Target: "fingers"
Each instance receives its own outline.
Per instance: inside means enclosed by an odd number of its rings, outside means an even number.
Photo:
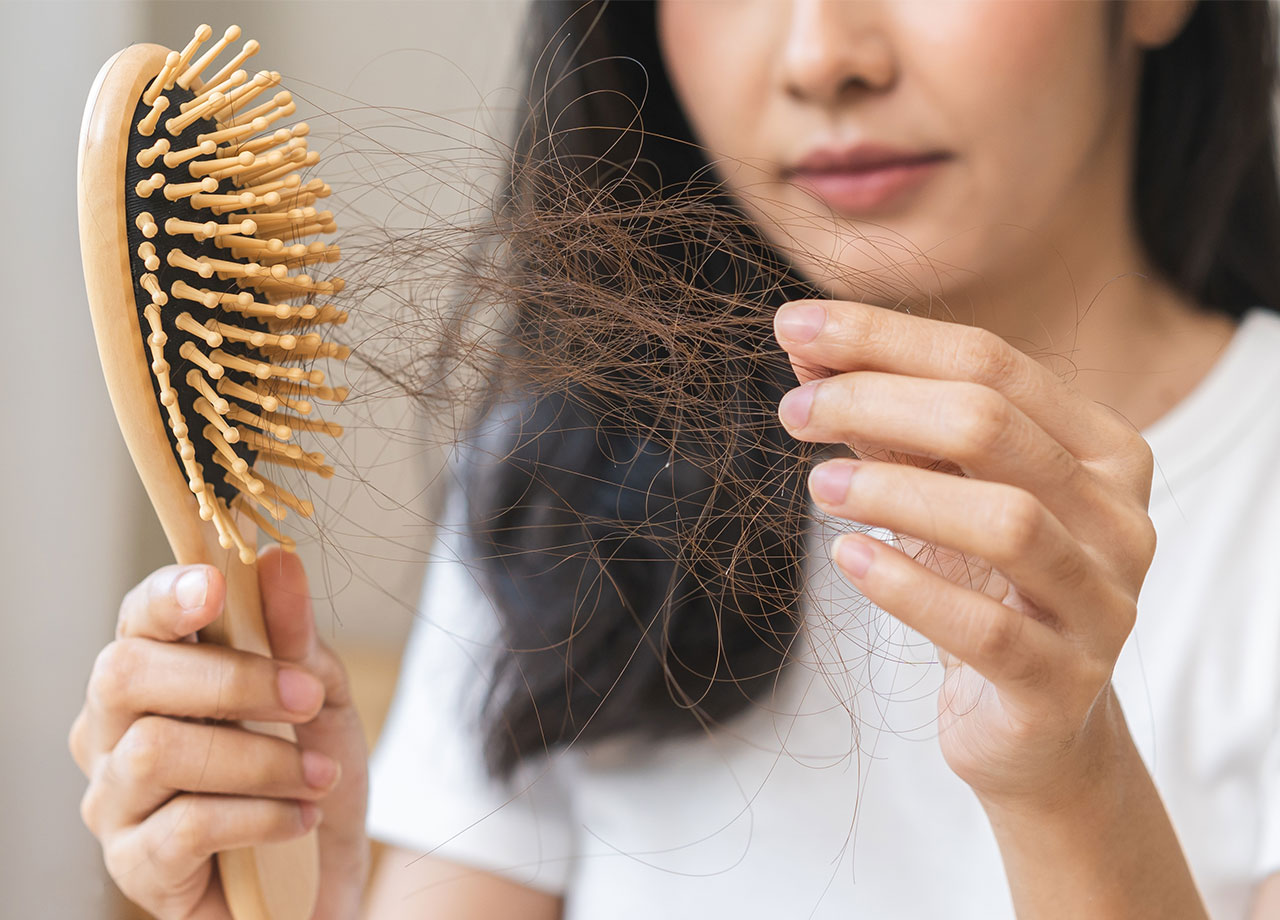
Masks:
[[[189,718],[303,723],[315,717],[324,700],[324,687],[317,677],[297,666],[221,646],[158,642],[150,639],[131,638],[114,641],[99,654],[90,678],[84,711],[73,728],[71,744],[78,763],[88,774],[97,755],[111,750],[138,716],[149,713]]]
[[[853,442],[952,461],[973,478],[1006,483],[1034,493],[1074,533],[1078,524],[1088,527],[1101,503],[1114,503],[1116,497],[1056,441],[995,390],[977,384],[933,380],[873,372],[852,372],[804,385],[787,393],[780,404],[779,417],[791,434],[801,440],[819,442]]]
[[[1042,364],[989,331],[859,303],[840,301],[796,301],[781,308],[775,316],[775,333],[780,344],[792,355],[794,364],[832,368],[837,371],[870,370],[948,381],[973,382],[996,390],[1080,460],[1105,459],[1132,441],[1134,429],[1130,423],[1069,387]]]
[[[138,823],[177,792],[186,792],[304,800],[322,799],[338,780],[340,769],[336,761],[317,751],[300,751],[293,743],[228,725],[205,725],[148,715],[134,722],[112,751],[96,766],[94,777],[81,803],[81,815],[87,826],[99,837]]]
[[[1122,643],[1132,624],[1126,613],[1132,606],[1106,575],[1099,562],[1090,556],[1055,516],[1029,492],[1002,483],[984,482],[900,465],[839,459],[815,467],[808,482],[815,502],[829,513],[881,527],[982,559],[1011,580],[1024,595],[1070,630],[1093,639]]]
[[[215,619],[221,611],[225,592],[225,582],[219,570],[207,565],[178,566],[173,564],[157,570],[127,593],[120,607],[116,632],[117,638],[134,636],[173,642],[192,634]]]
[[[1051,627],[981,593],[957,585],[874,538],[859,534],[843,534],[834,542],[834,560],[869,600],[987,678],[998,687],[1016,690],[1039,687],[1057,673],[1065,645]]]
[[[303,662],[312,661],[324,668],[349,702],[343,671],[330,651],[316,641],[300,564],[282,580],[265,579],[277,622],[277,640],[293,660],[280,660],[194,640],[194,634],[221,614],[225,592],[223,577],[209,566],[166,566],[139,585],[122,601],[115,640],[97,657],[83,707],[72,727],[68,744],[90,783],[81,805],[84,821],[103,842],[110,873],[127,895],[157,915],[211,920],[228,916],[219,885],[211,884],[213,852],[288,839],[319,823],[313,801],[337,802],[339,812],[356,812],[343,797],[364,802],[363,762],[344,754],[350,748],[363,757],[363,738],[352,708],[327,708],[324,684]],[[299,745],[225,723],[229,721],[294,723],[298,728]],[[304,735],[313,725],[334,738],[323,752]],[[362,819],[363,811],[342,823],[347,832]],[[344,771],[356,779],[341,783]],[[277,554],[264,553],[268,565]]]
[[[154,910],[176,901],[194,902],[206,889],[209,896],[220,896],[218,886],[210,886],[211,856],[220,851],[292,839],[304,834],[318,823],[322,814],[314,803],[195,794],[176,796],[140,824],[111,836],[103,848],[109,873],[129,898]]]

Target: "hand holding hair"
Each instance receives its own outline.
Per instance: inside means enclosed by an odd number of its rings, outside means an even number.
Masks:
[[[354,917],[368,871],[369,851],[363,828],[367,790],[365,741],[340,660],[316,636],[305,575],[297,555],[273,549],[261,555],[258,574],[273,658],[188,639],[221,613],[225,591],[223,575],[212,566],[165,566],[129,591],[120,608],[116,639],[100,653],[89,682],[85,704],[72,726],[69,744],[75,760],[90,781],[80,807],[85,823],[102,842],[108,872],[125,895],[162,920],[227,920],[232,916],[215,869],[215,852],[294,839],[319,825],[320,887],[315,919]],[[296,729],[297,744],[229,724],[237,720],[288,722]]]
[[[804,301],[785,305],[775,316],[775,332],[803,384],[782,399],[778,414],[789,432],[803,441],[847,443],[861,456],[887,451],[886,461],[837,459],[815,466],[808,483],[816,504],[831,514],[890,530],[919,551],[912,555],[861,533],[840,535],[832,549],[837,564],[868,599],[936,644],[946,670],[938,705],[941,749],[951,769],[974,790],[990,818],[1001,846],[1020,917],[1037,916],[1103,890],[1119,905],[1166,903],[1155,913],[1116,912],[1114,916],[1205,916],[1166,814],[1136,749],[1110,682],[1117,657],[1135,622],[1138,595],[1154,554],[1156,537],[1147,510],[1153,474],[1153,454],[1137,430],[1116,413],[1076,392],[1044,367],[990,332],[857,303]],[[1129,840],[1158,852],[1168,874],[1151,882],[1159,900],[1143,902],[1145,889],[1124,871]],[[1151,862],[1134,864],[1134,872],[1152,878]],[[1044,865],[1062,866],[1052,879],[1045,878]]]

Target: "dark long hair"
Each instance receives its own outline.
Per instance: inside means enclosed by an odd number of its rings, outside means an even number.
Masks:
[[[509,346],[515,367],[594,361],[607,385],[526,386],[495,382],[481,418],[502,424],[474,432],[465,478],[470,541],[502,629],[486,714],[486,759],[494,775],[506,775],[526,756],[570,743],[617,736],[660,737],[706,728],[743,710],[776,678],[799,631],[807,464],[815,451],[791,440],[776,422],[776,404],[795,379],[771,335],[772,308],[792,297],[814,293],[756,235],[715,181],[677,102],[659,53],[653,3],[549,2],[532,3],[527,35],[529,106],[522,112],[499,214],[514,227],[535,215],[557,214],[559,231],[510,256],[509,269],[519,275]],[[1272,12],[1265,2],[1200,3],[1177,40],[1146,55],[1141,90],[1135,192],[1140,236],[1157,267],[1178,287],[1206,307],[1238,315],[1253,304],[1280,306],[1280,200],[1273,149],[1272,94],[1276,65]],[[614,311],[627,334],[566,335],[562,318]],[[678,341],[681,322],[713,315],[722,335]],[[621,249],[591,231],[603,224],[632,244]],[[649,304],[664,305],[658,320],[646,325]],[[675,212],[653,204],[686,202]]]

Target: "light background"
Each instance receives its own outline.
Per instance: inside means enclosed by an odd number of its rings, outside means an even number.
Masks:
[[[0,503],[4,520],[0,575],[5,633],[0,652],[0,917],[105,920],[125,915],[103,868],[98,844],[79,820],[79,801],[86,784],[67,751],[66,735],[81,702],[95,655],[111,638],[119,599],[145,572],[172,560],[118,434],[97,361],[79,263],[75,192],[76,139],[87,92],[101,64],[127,44],[146,40],[181,49],[198,23],[209,22],[216,36],[233,23],[264,46],[245,68],[278,70],[301,104],[294,120],[308,119],[322,139],[358,137],[354,129],[368,124],[385,143],[415,147],[478,139],[466,126],[492,131],[505,129],[503,88],[514,84],[514,55],[524,4],[519,0],[461,0],[429,2],[5,2],[0,5],[4,193],[0,253],[8,334],[0,363]],[[343,437],[343,448],[368,482],[356,485],[340,474],[318,498],[326,536],[344,548],[341,553],[304,528],[301,532],[322,634],[345,654],[375,722],[395,674],[398,651],[412,620],[442,457],[411,437],[382,437],[383,430],[412,431],[421,423],[406,400],[379,397],[375,415]],[[374,169],[390,191],[360,200],[366,215],[415,213],[415,201],[447,213],[467,204],[458,188],[485,185],[482,173],[460,184],[418,172],[397,178]],[[334,184],[337,203],[352,160],[331,177],[323,159],[315,174]],[[349,108],[341,122],[324,113]],[[340,233],[353,228],[339,213]]]

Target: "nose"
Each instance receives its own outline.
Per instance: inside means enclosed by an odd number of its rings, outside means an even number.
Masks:
[[[882,0],[793,0],[786,38],[782,51],[780,73],[785,92],[797,101],[830,106],[860,92],[887,90],[897,78],[897,64],[884,23]]]

